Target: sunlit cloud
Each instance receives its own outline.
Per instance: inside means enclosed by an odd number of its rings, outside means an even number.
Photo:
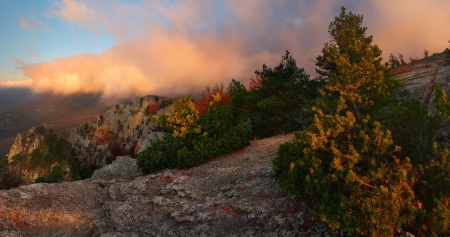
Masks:
[[[41,22],[36,20],[34,16],[29,18],[27,18],[21,15],[17,15],[17,18],[19,21],[20,26],[25,29],[35,30],[39,29],[45,31],[49,31],[50,28],[48,26]]]
[[[30,79],[26,80],[16,80],[0,81],[0,88],[15,87],[21,87],[28,88],[32,86],[32,80]]]
[[[349,11],[364,15],[364,25],[368,27],[368,33],[374,35],[374,42],[380,46],[384,53],[384,59],[391,53],[403,53],[406,57],[421,57],[424,49],[428,49],[431,53],[440,52],[448,45],[447,40],[450,34],[450,28],[446,27],[449,17],[450,2],[438,1],[396,1],[395,3],[375,0],[363,2],[349,0],[335,1],[328,0],[306,1],[286,0],[282,1],[256,0],[201,1],[189,0],[169,4],[165,1],[146,1],[139,3],[130,3],[115,1],[88,1],[62,0],[54,3],[47,13],[49,17],[60,19],[71,25],[95,33],[105,31],[116,38],[119,43],[105,52],[95,55],[87,54],[55,59],[49,62],[26,64],[17,59],[13,58],[18,66],[31,81],[30,86],[35,92],[49,92],[61,94],[90,93],[100,93],[105,101],[114,98],[124,98],[149,94],[177,96],[203,89],[207,85],[222,83],[226,86],[233,78],[246,83],[264,63],[271,67],[279,63],[286,50],[290,51],[300,67],[304,67],[306,71],[314,76],[314,60],[319,55],[324,43],[330,40],[327,30],[330,23],[339,12],[341,5],[347,5]]]
[[[64,0],[60,2],[55,2],[52,6],[52,10],[49,11],[48,14],[51,18],[53,16],[61,18],[70,23],[78,25],[84,27],[90,27],[94,23],[95,25],[96,20],[96,16],[94,11],[82,3],[74,0]]]
[[[152,41],[135,41],[119,45],[99,55],[80,55],[72,57],[56,59],[51,62],[20,66],[27,77],[32,78],[32,89],[37,92],[51,92],[61,94],[88,93],[102,93],[102,97],[107,100],[117,97],[128,97],[149,94],[176,96],[192,92],[193,89],[202,88],[211,83],[228,83],[233,78],[237,78],[258,66],[253,61],[266,61],[275,56],[267,52],[262,52],[258,54],[245,56],[232,47],[211,42],[195,43],[181,37],[161,36]]]

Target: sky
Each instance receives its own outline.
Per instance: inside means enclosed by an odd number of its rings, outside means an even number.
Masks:
[[[387,59],[390,53],[402,53],[405,59],[422,57],[425,49],[430,53],[441,52],[449,46],[450,34],[450,1],[445,0],[294,0],[95,0],[0,0],[0,87],[29,87],[34,93],[47,92],[65,95],[83,93],[99,94],[103,100],[136,97],[146,95],[179,96],[201,90],[207,86],[222,83],[226,86],[234,79],[247,83],[264,64],[274,68],[288,49],[299,65],[314,79],[315,75],[313,60],[319,55],[324,44],[329,41],[328,26],[344,5],[348,11],[365,16],[362,24],[368,28],[367,34],[374,37],[373,43],[378,44],[383,52],[383,58]]]

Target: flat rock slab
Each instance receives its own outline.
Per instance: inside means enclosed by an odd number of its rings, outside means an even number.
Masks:
[[[56,184],[34,184],[6,191],[0,191],[0,236],[220,236],[339,236],[339,232],[332,235],[323,223],[311,221],[303,204],[294,197],[290,197],[271,179],[273,158],[280,143],[293,140],[293,135],[289,134],[261,140],[253,141],[250,146],[227,155],[219,157],[197,167],[182,170],[170,169],[124,182],[115,181],[89,180]]]
[[[392,70],[392,76],[400,79],[402,86],[397,95],[397,97],[411,100],[418,100],[427,106],[429,112],[433,113],[435,108],[433,102],[436,86],[439,86],[445,90],[450,95],[450,66],[446,64],[447,61],[450,56],[446,52],[437,54],[397,68]]]

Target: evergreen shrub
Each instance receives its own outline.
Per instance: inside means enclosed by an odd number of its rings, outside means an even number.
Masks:
[[[216,94],[209,107],[208,113],[199,116],[189,95],[175,102],[171,107],[173,114],[159,117],[155,120],[163,130],[166,131],[163,140],[152,140],[148,147],[137,156],[137,164],[143,171],[146,174],[166,168],[181,168],[194,166],[216,156],[230,152],[249,144],[251,137],[251,132],[250,121],[241,111],[237,110],[229,105],[220,106],[220,94]]]

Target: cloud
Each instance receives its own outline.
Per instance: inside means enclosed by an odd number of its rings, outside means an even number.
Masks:
[[[254,75],[254,70],[260,70],[263,62],[272,68],[279,63],[286,49],[290,51],[300,67],[304,67],[308,73],[314,74],[314,59],[319,55],[324,43],[330,40],[327,30],[330,22],[339,14],[341,5],[349,6],[348,11],[364,15],[364,25],[368,27],[368,33],[374,35],[374,42],[380,46],[386,59],[389,53],[403,53],[406,57],[421,57],[425,48],[432,53],[441,51],[448,45],[447,40],[450,30],[445,24],[449,19],[450,4],[442,1],[402,1],[390,2],[373,0],[362,2],[351,0],[332,1],[328,0],[304,1],[286,0],[280,1],[260,0],[194,1],[196,0],[177,1],[169,4],[165,1],[146,1],[135,3],[129,3],[114,1],[85,1],[64,0],[55,2],[49,11],[49,16],[64,20],[70,24],[95,33],[106,31],[117,38],[119,43],[103,53],[96,55],[87,54],[55,59],[49,62],[30,64],[16,62],[24,73],[31,81],[30,85],[35,92],[51,92],[61,94],[90,93],[100,93],[104,100],[133,97],[149,94],[172,96],[178,96],[200,90],[215,83],[223,83],[226,87],[233,78],[245,83]]]
[[[369,4],[360,5],[359,13],[364,15],[364,23],[368,28],[368,32],[374,36],[374,42],[378,44],[384,53],[384,58],[387,59],[390,53],[396,54],[401,53],[405,56],[405,59],[410,58],[423,57],[423,52],[426,48],[431,54],[437,52],[442,52],[448,44],[447,42],[450,38],[450,27],[447,26],[450,21],[450,2],[437,0],[431,1],[422,1],[418,0],[412,1],[393,1],[386,5],[386,1],[371,0]]]
[[[0,81],[0,88],[17,87],[22,87],[27,88],[31,87],[32,82],[33,81],[29,79],[27,80],[14,80],[4,81]]]
[[[14,63],[18,65],[25,66],[26,64],[24,62],[17,58],[13,57],[11,57],[11,59]]]
[[[161,35],[151,42],[143,41],[135,41],[119,45],[99,55],[92,55],[88,54],[65,58],[56,59],[51,62],[19,66],[28,78],[32,78],[31,86],[35,92],[51,92],[59,94],[92,93],[101,93],[103,99],[110,100],[119,97],[128,97],[152,94],[171,96],[180,96],[199,88],[203,89],[207,85],[215,82],[228,84],[231,78],[238,78],[253,71],[256,66],[254,62],[272,58],[271,54],[267,52],[246,56],[240,55],[235,48],[213,42],[204,42],[200,44],[190,41],[182,36],[165,35]]]
[[[79,25],[80,26],[89,28],[94,22],[95,25],[96,20],[95,18],[96,16],[94,11],[82,3],[72,0],[64,0],[60,2],[55,2],[52,6],[52,10],[49,11],[48,16],[52,17],[53,16],[61,18],[70,23]]]
[[[71,27],[76,26],[81,29],[85,29],[92,32],[98,37],[102,32],[106,31],[112,34],[122,41],[131,37],[139,33],[143,26],[140,24],[141,17],[150,15],[152,14],[151,9],[146,9],[136,3],[123,3],[119,1],[105,1],[107,0],[91,1],[63,0],[59,1],[55,1],[47,11],[47,17],[53,17],[61,19],[71,25]]]
[[[25,29],[35,30],[39,29],[45,31],[49,31],[50,28],[48,26],[41,22],[36,20],[35,17],[33,17],[27,18],[21,15],[17,15],[17,17],[19,20],[20,26]]]

